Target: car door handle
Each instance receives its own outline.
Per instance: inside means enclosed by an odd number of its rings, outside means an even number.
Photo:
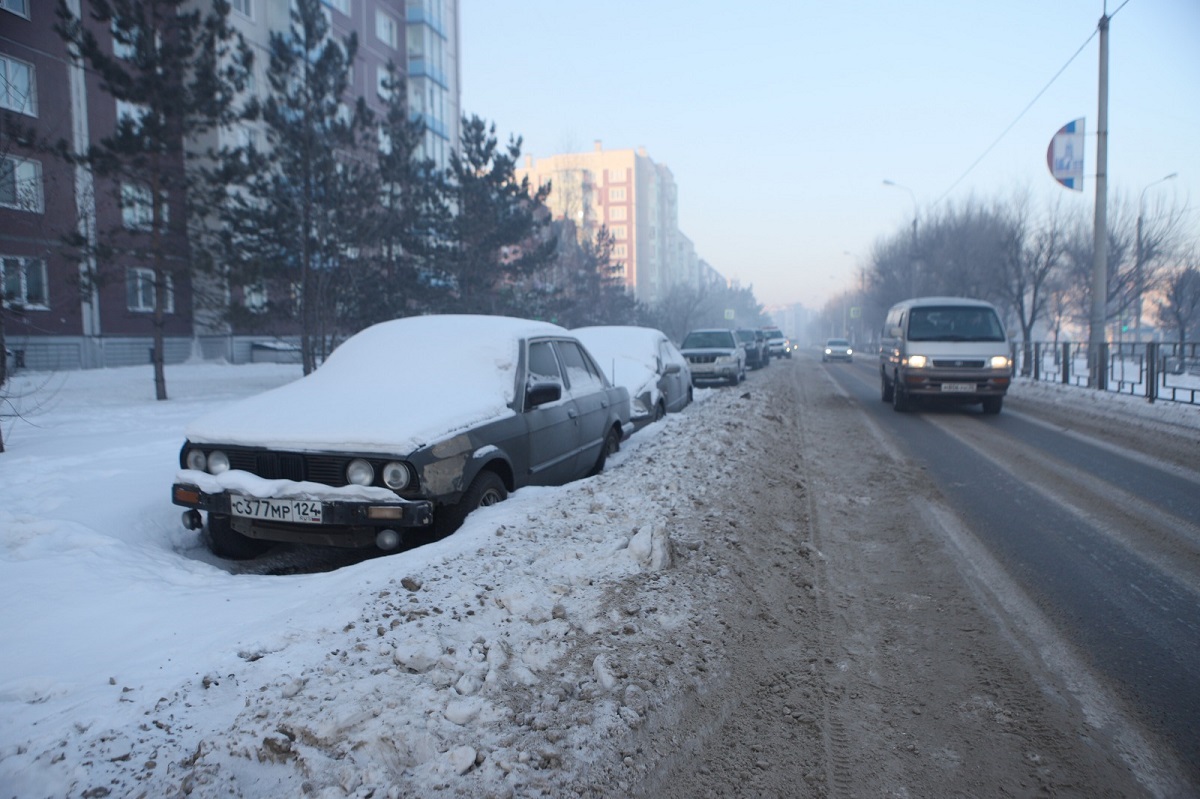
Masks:
[[[568,410],[568,416],[573,419],[578,418],[578,411],[573,408]]]

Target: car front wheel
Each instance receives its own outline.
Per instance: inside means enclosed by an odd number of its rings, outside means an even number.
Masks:
[[[210,550],[219,557],[232,560],[245,560],[253,558],[261,554],[268,548],[269,544],[243,535],[233,530],[230,516],[209,514],[207,528],[208,532],[207,541]]]
[[[893,386],[889,382],[881,370],[880,376],[881,382],[881,400],[888,403],[892,402],[893,394]]]
[[[602,472],[610,455],[614,454],[619,450],[620,440],[620,432],[614,428],[608,431],[601,449],[597,462],[587,476],[594,476]]]
[[[467,516],[476,509],[493,505],[503,501],[508,498],[508,490],[502,478],[493,471],[485,469],[476,476],[458,503],[440,508],[436,515],[434,524],[436,536],[440,538],[455,532],[464,522]]]

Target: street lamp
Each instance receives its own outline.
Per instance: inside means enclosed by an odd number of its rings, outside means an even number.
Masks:
[[[918,228],[918,206],[914,192],[908,187],[885,178],[882,185],[898,188],[908,192],[913,203],[914,211],[912,226],[912,240],[910,260],[910,295],[916,297],[917,248]]]
[[[1137,298],[1135,308],[1135,342],[1140,343],[1144,286],[1143,257],[1143,227],[1144,199],[1147,191],[1151,188],[1168,180],[1174,179],[1178,173],[1173,172],[1147,185],[1142,191],[1139,198],[1138,213],[1136,224],[1136,238],[1135,275],[1137,291]]]

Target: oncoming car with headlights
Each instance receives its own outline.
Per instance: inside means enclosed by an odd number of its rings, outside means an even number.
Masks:
[[[881,398],[898,411],[909,410],[917,399],[936,399],[959,403],[980,403],[985,414],[996,414],[1001,411],[1003,400],[1011,381],[1012,361],[1008,338],[995,307],[985,301],[952,297],[927,297],[904,301],[891,307],[886,316],[882,332],[880,355]]]
[[[848,362],[853,362],[853,350],[852,346],[848,340],[839,338],[832,338],[827,340],[824,346],[822,356],[822,361],[825,362],[836,360],[842,360]]]
[[[215,555],[232,558],[253,557],[274,541],[334,546],[396,548],[408,537],[419,541],[451,533],[473,509],[504,500],[510,492],[527,485],[559,485],[599,471],[631,430],[628,390],[612,385],[580,342],[562,328],[548,323],[487,316],[425,316],[380,323],[348,339],[313,373],[290,384],[228,406],[199,419],[188,428],[173,489],[173,502],[189,509],[183,513],[185,527],[200,529],[207,514],[208,542]]]

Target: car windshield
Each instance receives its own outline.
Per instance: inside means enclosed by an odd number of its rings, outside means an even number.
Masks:
[[[988,341],[1001,342],[1005,340],[1003,328],[994,310],[986,307],[966,306],[914,307],[910,313],[908,340],[913,341]]]
[[[844,348],[849,347],[849,341],[842,339],[831,339],[827,341],[827,346],[832,347],[840,347]]]
[[[726,348],[731,350],[735,345],[732,333],[728,331],[695,331],[688,334],[683,342],[681,349]]]

